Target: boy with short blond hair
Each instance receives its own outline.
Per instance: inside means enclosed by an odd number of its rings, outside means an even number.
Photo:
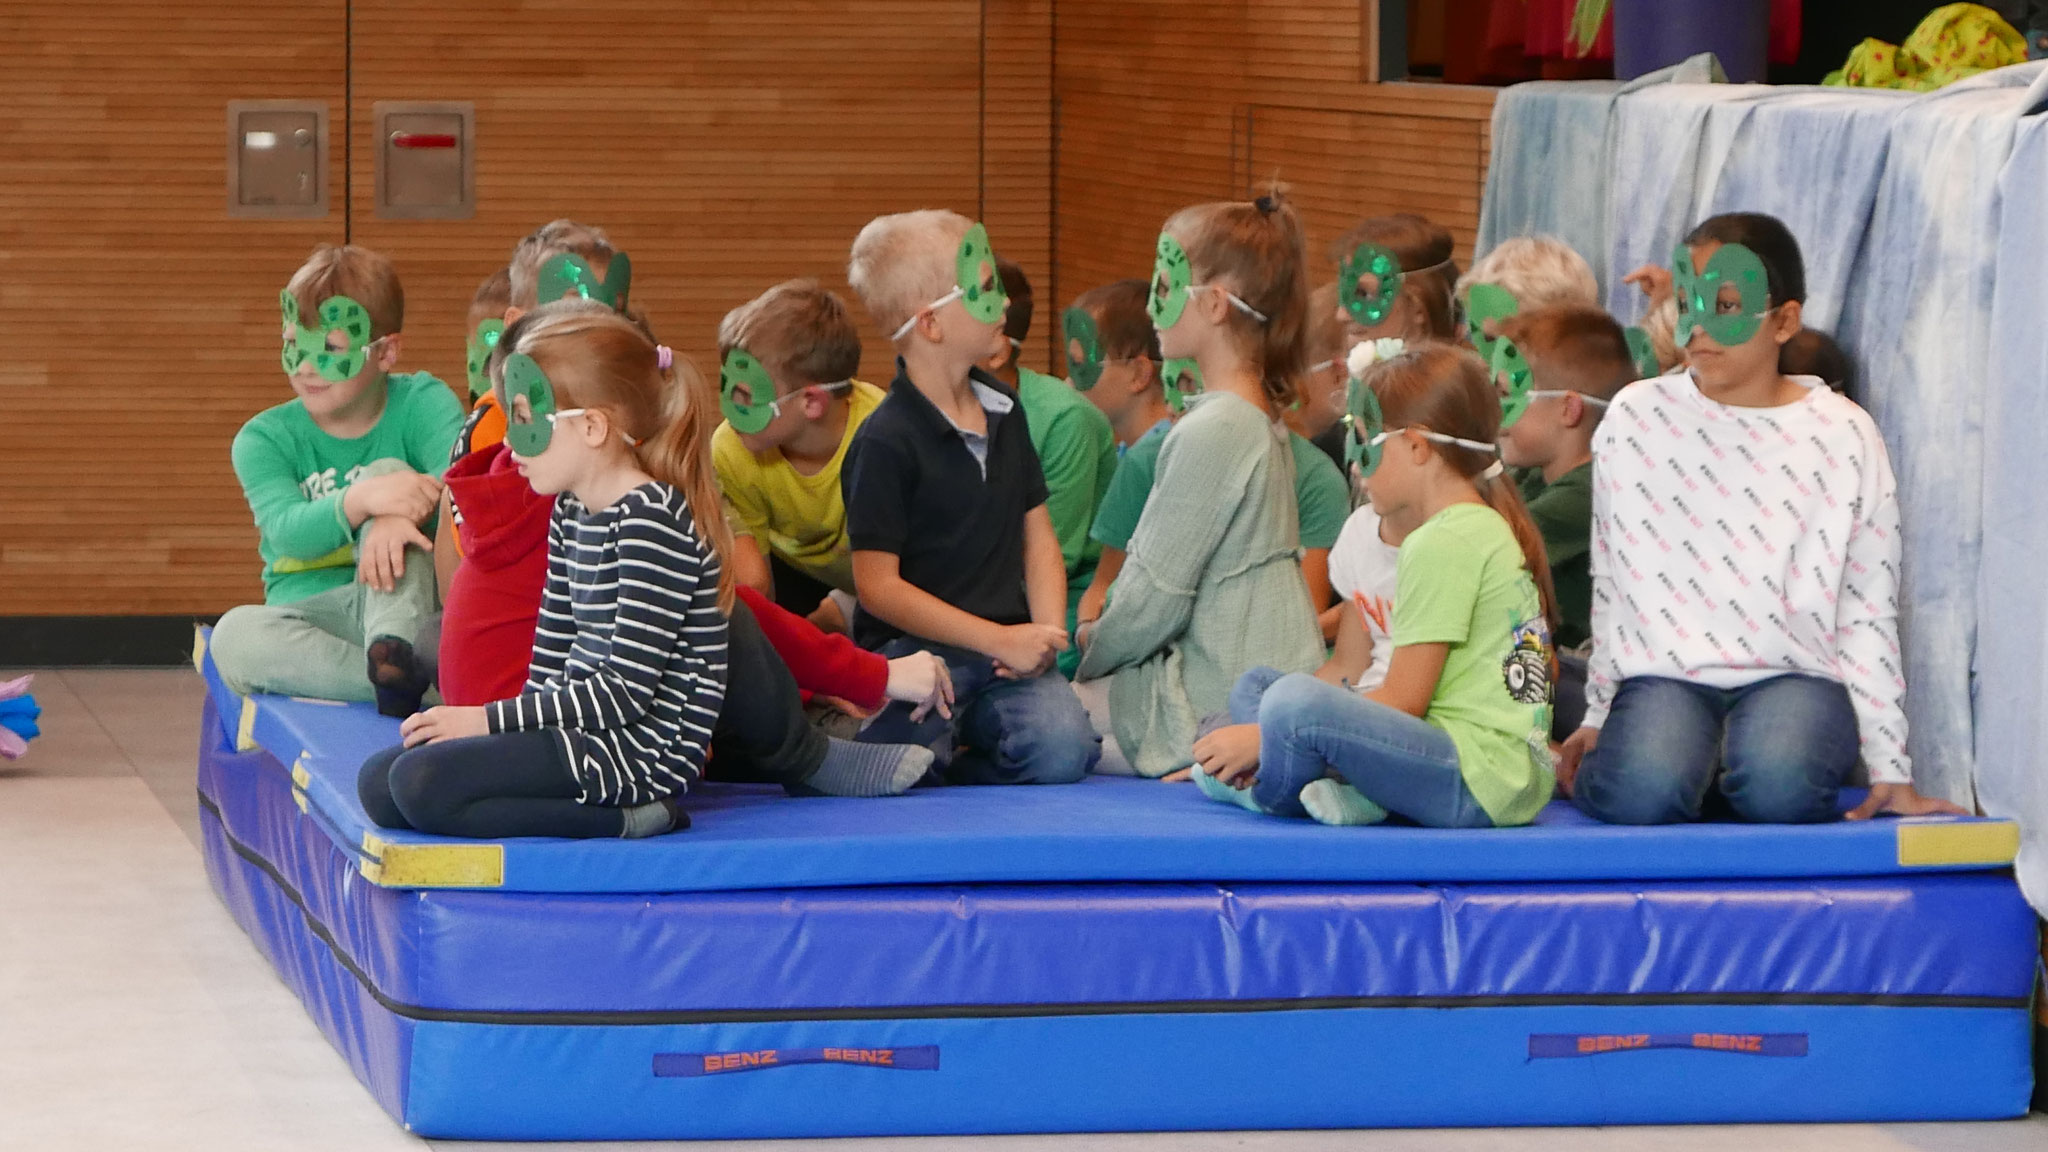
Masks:
[[[832,617],[819,623],[844,626],[843,612],[822,606],[830,592],[852,593],[854,585],[841,477],[849,443],[885,397],[880,387],[854,379],[863,353],[858,331],[842,300],[813,280],[792,280],[775,286],[726,315],[719,330],[721,404],[726,417],[713,436],[712,455],[735,536],[733,563],[738,580],[797,614],[823,613]]]
[[[396,374],[405,300],[390,261],[366,248],[321,246],[298,271],[282,294],[285,370],[297,398],[253,416],[234,438],[232,460],[255,519],[264,566],[265,603],[230,609],[215,628],[210,646],[216,666],[233,690],[376,702],[389,714],[410,714],[430,680],[413,647],[435,609],[436,595],[428,535],[451,442],[462,419],[460,404],[444,383],[427,373]]]
[[[1055,661],[1067,647],[1065,566],[1046,504],[1047,488],[1015,395],[978,367],[1003,340],[1004,295],[986,231],[954,212],[929,210],[876,218],[853,243],[848,280],[897,349],[899,364],[887,397],[853,438],[842,476],[858,606],[855,639],[892,657],[929,646],[947,662],[955,692],[954,718],[913,719],[911,708],[892,704],[861,734],[864,741],[932,746],[944,777],[956,783],[1063,783],[1081,779],[1100,756],[1100,740]]]

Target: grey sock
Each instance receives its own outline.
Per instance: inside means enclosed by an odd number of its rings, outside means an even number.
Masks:
[[[645,838],[664,834],[672,830],[675,822],[675,809],[665,801],[655,801],[646,804],[620,809],[624,820],[624,827],[621,836],[627,839]]]
[[[829,738],[827,751],[818,770],[803,782],[809,788],[826,795],[849,797],[873,797],[897,795],[907,791],[923,777],[933,764],[935,757],[929,749],[910,745],[868,744]]]

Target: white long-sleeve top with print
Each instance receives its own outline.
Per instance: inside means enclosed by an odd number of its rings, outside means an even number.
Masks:
[[[1828,678],[1846,685],[1857,717],[1862,754],[1874,784],[1911,781],[1903,706],[1906,687],[1897,629],[1900,529],[1893,472],[1877,428],[1868,413],[1809,377],[1798,377],[1808,394],[1792,404],[1766,409],[1729,407],[1705,398],[1686,374],[1633,383],[1616,397],[1596,434],[1592,556],[1594,653],[1589,670],[1587,726],[1601,727],[1621,680],[1661,676],[1726,689],[1793,672]]]

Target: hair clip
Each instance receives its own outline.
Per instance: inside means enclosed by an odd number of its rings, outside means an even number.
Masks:
[[[657,364],[659,369],[665,372],[671,369],[673,365],[674,355],[672,349],[665,345],[657,345]]]

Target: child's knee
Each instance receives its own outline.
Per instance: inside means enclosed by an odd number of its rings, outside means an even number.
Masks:
[[[263,648],[261,635],[271,610],[266,605],[244,605],[230,609],[215,625],[208,641],[208,651],[217,670],[230,688],[240,694],[247,695],[258,680]]]
[[[1243,724],[1258,723],[1261,700],[1270,688],[1285,675],[1274,668],[1262,666],[1251,669],[1238,679],[1228,696],[1228,710],[1233,723]]]
[[[387,775],[391,804],[406,826],[426,833],[437,833],[446,826],[446,789],[442,780],[444,764],[441,759],[422,750],[405,750],[391,762]]]
[[[1049,682],[1034,694],[1033,707],[1023,714],[1008,717],[1003,740],[1007,754],[1019,766],[1021,782],[1052,784],[1077,782],[1085,777],[1101,757],[1101,741],[1078,698],[1064,681],[1055,677],[1059,691],[1052,691]]]
[[[1738,818],[1750,823],[1796,824],[1829,822],[1839,817],[1839,781],[1827,765],[1797,755],[1797,749],[1787,748],[1784,755],[1746,758],[1746,762],[1729,764],[1723,784],[1723,792]]]
[[[365,812],[374,824],[388,828],[407,828],[412,827],[394,801],[392,781],[392,767],[405,750],[402,746],[394,746],[372,754],[364,763],[358,775],[358,795]]]
[[[1620,825],[1658,825],[1697,821],[1703,796],[1684,773],[1671,770],[1670,766],[1632,762],[1628,758],[1597,748],[1586,756],[1574,784],[1573,798],[1577,806],[1588,815],[1605,823]]]
[[[1324,683],[1312,676],[1300,673],[1284,675],[1275,672],[1263,690],[1255,711],[1255,722],[1281,732],[1292,732],[1310,726]],[[1272,669],[1258,669],[1246,677],[1262,672],[1272,672]]]

